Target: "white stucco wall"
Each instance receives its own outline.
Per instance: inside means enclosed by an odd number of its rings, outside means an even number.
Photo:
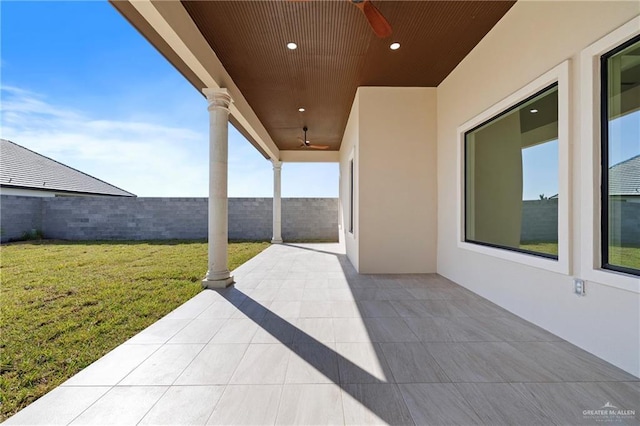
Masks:
[[[359,179],[358,174],[359,161],[358,157],[359,149],[359,97],[356,95],[344,133],[340,151],[340,180],[339,187],[340,209],[340,223],[341,241],[344,241],[346,252],[349,259],[356,270],[359,270],[359,230],[358,199],[359,195],[358,186]],[[352,158],[354,162],[354,233],[349,233],[350,211],[350,162]]]
[[[437,269],[439,273],[596,355],[636,375],[640,375],[640,295],[635,291],[614,286],[615,278],[586,281],[587,296],[579,297],[572,293],[572,277],[585,277],[592,266],[581,262],[581,247],[585,234],[595,227],[585,219],[585,211],[594,208],[580,195],[593,190],[593,183],[581,178],[584,167],[594,167],[581,162],[585,149],[592,149],[592,142],[581,136],[581,111],[594,105],[582,103],[580,61],[580,52],[597,40],[640,14],[640,1],[563,2],[519,1],[437,89],[437,141],[438,207]],[[570,60],[569,88],[571,95],[570,119],[569,188],[571,199],[569,213],[572,274],[558,273],[467,250],[458,246],[458,215],[456,199],[458,127],[518,90],[567,59]],[[431,117],[430,111],[425,111],[425,117]]]
[[[359,89],[360,115],[359,189],[360,193],[360,272],[365,273],[427,273],[436,271],[436,229],[437,216],[436,199],[437,195],[436,174],[436,90],[432,88],[410,88],[364,87]]]
[[[436,88],[410,88],[360,87],[356,96],[341,148],[341,195],[346,243],[348,255],[360,273],[423,273],[436,272],[436,192]],[[348,200],[349,195],[348,180],[349,157],[355,148],[356,163],[356,221],[355,238],[348,233]]]

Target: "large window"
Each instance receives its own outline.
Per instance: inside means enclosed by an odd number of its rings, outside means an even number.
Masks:
[[[602,267],[632,274],[640,274],[640,35],[603,56],[601,60],[602,90],[602,175]]]
[[[465,241],[472,243],[558,259],[558,85],[554,84],[467,132],[464,139],[465,155]]]

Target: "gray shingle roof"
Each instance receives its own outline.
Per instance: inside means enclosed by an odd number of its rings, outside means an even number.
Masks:
[[[135,195],[103,181],[37,153],[5,139],[0,139],[0,185],[10,187],[92,194],[97,195],[126,196],[135,196]]]
[[[610,194],[615,195],[640,196],[640,155],[636,156],[610,167],[609,172],[609,184]]]

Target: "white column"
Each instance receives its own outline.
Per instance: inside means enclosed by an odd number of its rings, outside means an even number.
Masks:
[[[273,236],[271,242],[274,244],[279,244],[283,243],[281,232],[281,174],[282,162],[277,160],[272,160],[273,166],[274,179],[273,202]]]
[[[228,122],[229,108],[232,101],[227,89],[204,88],[203,92],[207,98],[210,124],[209,137],[209,189],[208,212],[208,271],[202,282],[203,286],[209,288],[223,288],[231,285],[234,281],[228,269],[228,209],[227,186],[228,152]]]

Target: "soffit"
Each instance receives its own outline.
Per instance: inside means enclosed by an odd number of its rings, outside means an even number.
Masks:
[[[330,145],[330,150],[338,150],[356,91],[359,86],[436,87],[474,47],[509,9],[515,1],[378,1],[374,2],[390,23],[394,31],[391,37],[381,40],[374,35],[361,12],[348,1],[181,1],[184,7],[277,145],[280,150],[299,150],[303,126],[309,126],[308,138],[312,143]],[[394,52],[388,48],[392,41],[401,42],[401,48]],[[292,41],[298,44],[298,50],[288,50],[285,44]],[[307,110],[302,113],[298,112],[299,106]]]

